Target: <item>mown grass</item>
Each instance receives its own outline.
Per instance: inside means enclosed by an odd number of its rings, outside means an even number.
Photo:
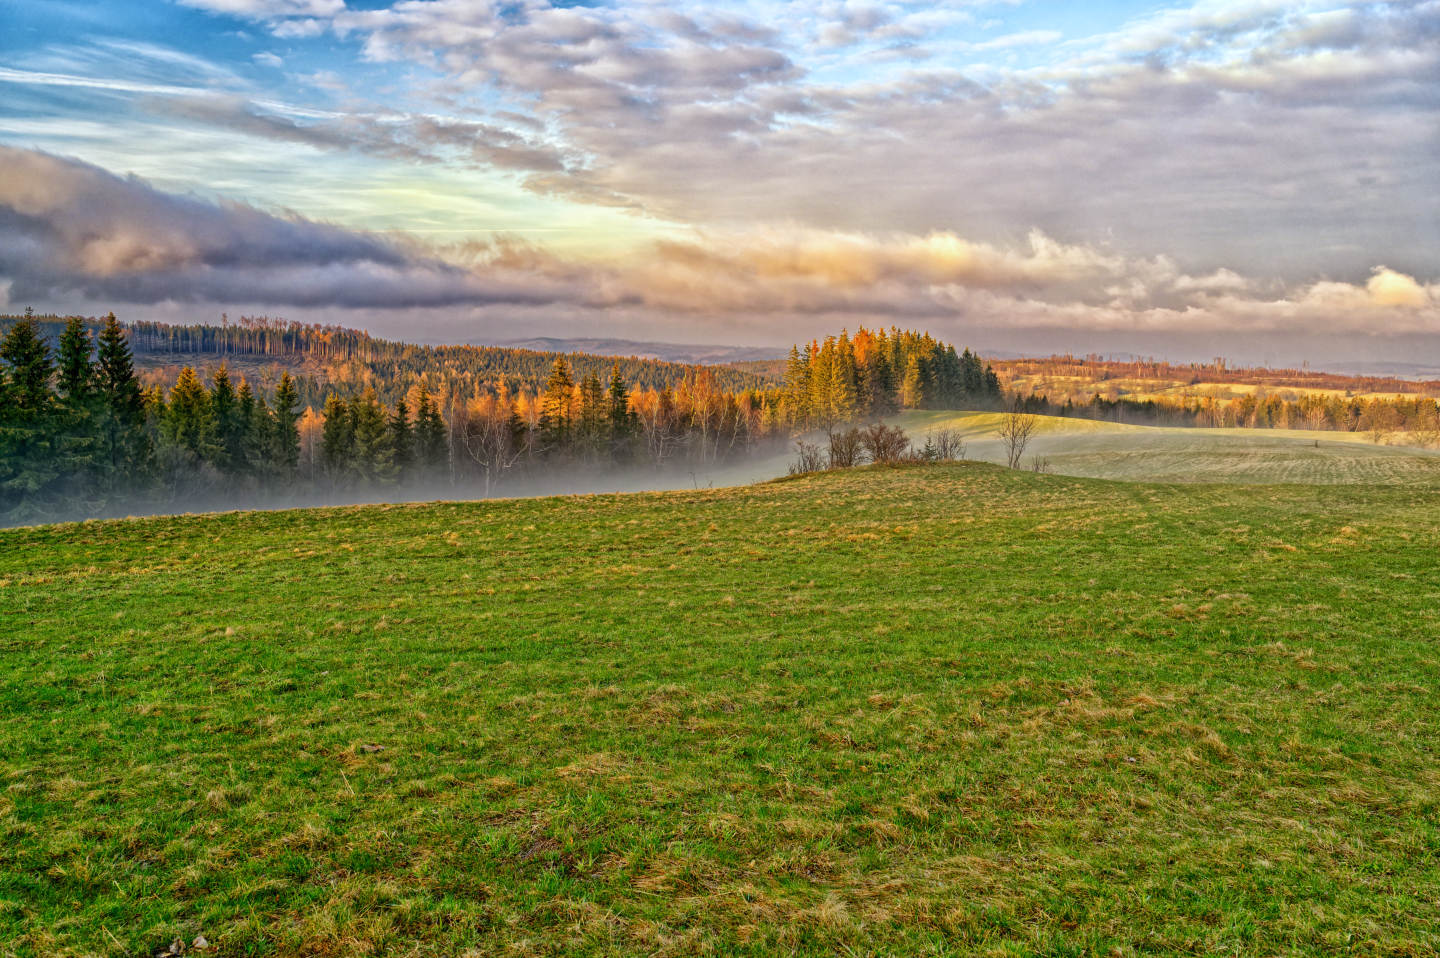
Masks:
[[[137,954],[201,933],[223,954],[1139,954],[1433,954],[1440,946],[1440,710],[1439,492],[1435,487],[1145,486],[1016,473],[970,464],[825,474],[724,491],[185,517],[0,531],[0,941],[8,955]]]

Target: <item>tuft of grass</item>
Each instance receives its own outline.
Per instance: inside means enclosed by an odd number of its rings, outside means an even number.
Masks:
[[[1440,714],[1433,706],[1440,683],[1440,490],[1435,486],[1129,485],[963,464],[821,474],[744,488],[660,494],[369,507],[102,522],[0,531],[0,955],[137,955],[203,934],[218,954],[1053,954],[1157,952],[1427,954],[1440,950]]]

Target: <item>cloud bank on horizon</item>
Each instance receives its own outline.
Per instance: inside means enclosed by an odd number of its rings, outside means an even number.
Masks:
[[[1334,4],[1217,0],[1177,8],[1130,0],[1088,5],[992,0],[937,2],[546,3],[475,0],[188,0],[176,3],[114,2],[84,8],[24,3],[0,50],[0,299],[16,305],[192,319],[249,309],[451,341],[582,331],[693,340],[784,342],[839,325],[902,323],[1001,347],[1077,349],[1129,336],[1153,349],[1242,337],[1329,337],[1342,354],[1355,341],[1391,343],[1397,358],[1440,345],[1440,0]]]

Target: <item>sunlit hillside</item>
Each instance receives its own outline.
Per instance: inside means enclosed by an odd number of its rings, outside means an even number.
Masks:
[[[967,464],[830,473],[730,490],[167,518],[0,531],[0,936],[6,955],[137,955],[202,938],[219,955],[780,954],[1432,954],[1440,945],[1435,828],[1437,714],[1440,486],[1137,486]]]

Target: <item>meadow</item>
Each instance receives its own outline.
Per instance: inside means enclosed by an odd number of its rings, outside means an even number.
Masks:
[[[136,956],[203,935],[215,955],[750,954],[1432,954],[1440,949],[1440,737],[1439,485],[1130,485],[965,463],[827,473],[721,490],[153,518],[0,531],[0,954]]]

